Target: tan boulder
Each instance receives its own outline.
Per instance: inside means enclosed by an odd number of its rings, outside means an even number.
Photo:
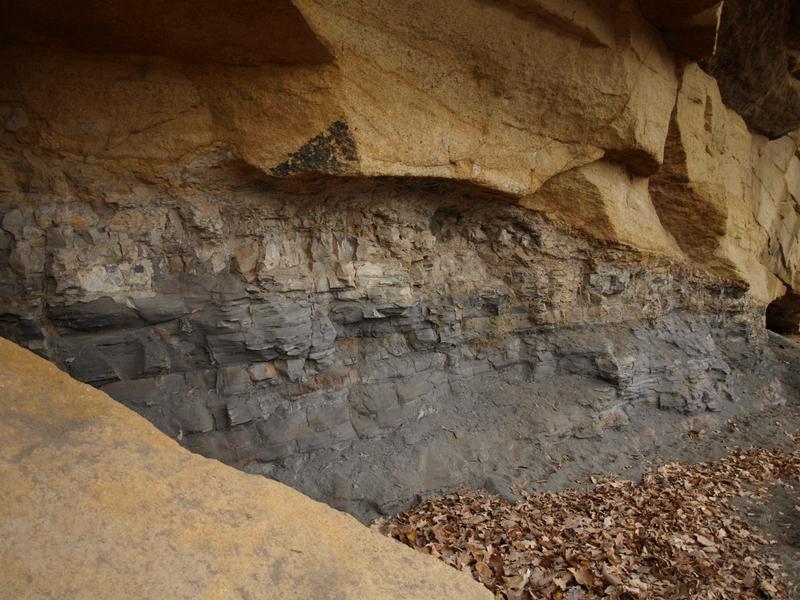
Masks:
[[[756,179],[753,190],[753,203],[757,221],[767,236],[767,241],[762,249],[761,260],[789,287],[796,291],[800,289],[800,190],[800,159],[797,155],[797,142],[788,136],[770,141],[760,136],[754,136],[754,162],[756,166]]]
[[[553,22],[556,26],[599,46],[611,47],[615,45],[613,24],[605,16],[611,9],[613,5],[606,1],[596,2],[586,2],[582,0],[508,0],[509,3],[515,5],[519,10],[518,14],[521,18],[531,20],[541,19]]]
[[[312,27],[331,50],[343,74],[339,97],[356,143],[363,172],[372,175],[403,175],[462,178],[518,195],[532,192],[553,175],[599,158],[605,151],[641,172],[652,172],[660,160],[676,87],[673,60],[656,30],[645,21],[631,3],[620,3],[618,7],[574,0],[567,5],[548,2],[469,2],[455,8],[447,3],[418,3],[298,0],[297,5]],[[448,23],[446,28],[417,26],[421,23]]]
[[[553,177],[533,196],[524,198],[519,202],[522,206],[545,213],[599,239],[624,244],[639,250],[682,258],[683,254],[672,236],[664,228],[650,198],[647,178],[632,176],[620,165],[602,160]]]
[[[0,589],[7,598],[154,598],[308,598],[365,599],[491,598],[491,594],[468,576],[367,529],[351,517],[316,502],[283,485],[259,476],[249,475],[185,451],[142,418],[90,386],[76,382],[48,362],[0,338],[0,509]]]

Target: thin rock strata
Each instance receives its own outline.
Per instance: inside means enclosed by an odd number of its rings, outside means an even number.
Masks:
[[[538,448],[552,439],[601,437],[606,429],[626,427],[631,410],[715,411],[727,408],[749,383],[736,381],[735,370],[766,361],[760,309],[739,285],[698,276],[671,258],[636,256],[622,246],[597,243],[558,227],[541,215],[448,183],[323,181],[318,192],[290,192],[265,182],[239,181],[235,171],[218,196],[168,200],[158,187],[138,187],[137,198],[110,205],[43,201],[2,209],[4,278],[9,288],[2,331],[44,354],[77,379],[91,383],[146,416],[162,430],[197,452],[293,483],[302,490],[368,516],[420,492],[470,481],[481,483],[496,462],[504,472],[519,464],[538,465]],[[357,487],[341,486],[351,476]]]

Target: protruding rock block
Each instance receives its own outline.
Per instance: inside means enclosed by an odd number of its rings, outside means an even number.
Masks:
[[[51,12],[41,3],[13,3],[2,53],[3,98],[15,108],[3,121],[22,145],[38,144],[50,151],[94,157],[148,177],[175,178],[176,160],[209,160],[209,154],[239,158],[266,175],[287,178],[319,174],[430,177],[462,180],[518,196],[529,194],[557,174],[608,156],[644,176],[657,170],[676,90],[673,60],[658,31],[642,17],[634,1],[625,1],[613,12],[586,0],[563,2],[539,0],[469,1],[456,8],[441,2],[415,4],[380,1],[270,3],[269,8],[205,0],[197,8],[180,1],[156,16],[154,4],[116,1],[78,11],[68,3]],[[242,269],[248,270],[248,249],[241,248]]]
[[[665,227],[675,238],[683,251],[695,261],[741,279],[750,286],[752,296],[765,304],[784,291],[784,283],[795,285],[793,274],[787,277],[787,265],[794,265],[798,242],[795,236],[794,198],[788,191],[788,182],[795,178],[797,144],[792,138],[786,137],[772,142],[751,134],[742,118],[724,105],[715,80],[696,65],[689,65],[683,71],[680,88],[666,147],[664,166],[651,180],[650,188],[657,211]],[[776,239],[783,238],[783,247]]]
[[[623,244],[652,253],[681,257],[682,253],[671,234],[664,229],[650,198],[647,179],[630,175],[623,166],[605,161],[599,161],[559,175],[551,179],[534,195],[521,200],[521,206],[543,212],[600,239]]]

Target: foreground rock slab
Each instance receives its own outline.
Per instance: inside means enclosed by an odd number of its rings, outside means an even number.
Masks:
[[[141,417],[87,385],[76,382],[48,362],[0,338],[0,532],[0,589],[7,598],[338,598],[451,598],[468,599],[489,598],[491,594],[467,576],[364,528],[352,518],[309,499],[280,483],[245,474],[182,449]]]

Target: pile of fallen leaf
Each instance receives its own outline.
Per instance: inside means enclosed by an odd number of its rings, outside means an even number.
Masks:
[[[691,465],[672,463],[646,473],[639,483],[609,477],[593,481],[594,487],[587,491],[569,490],[558,493],[519,491],[523,500],[514,504],[487,494],[466,491],[429,501],[393,518],[377,522],[374,527],[416,549],[432,555],[472,575],[501,598],[518,599],[549,598],[575,600],[584,598],[657,599],[786,598],[779,565],[766,558],[762,547],[769,543],[748,527],[729,500],[736,496],[764,497],[772,485],[796,486],[800,480],[800,451],[761,450],[735,451],[719,461]]]

